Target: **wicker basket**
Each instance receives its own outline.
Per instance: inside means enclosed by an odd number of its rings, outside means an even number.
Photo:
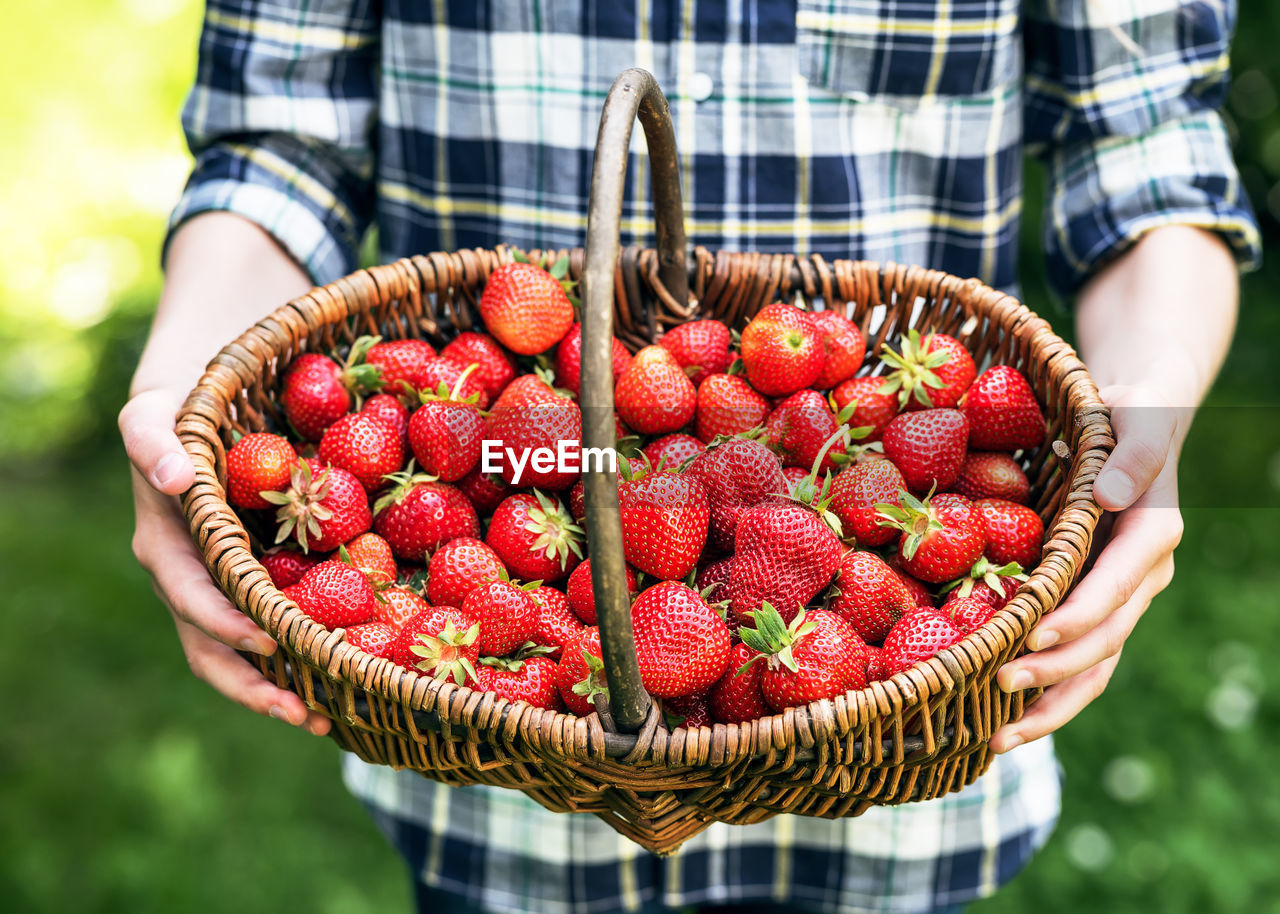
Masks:
[[[226,502],[225,457],[233,433],[284,427],[275,395],[284,368],[302,352],[339,350],[362,334],[425,338],[437,345],[479,324],[477,302],[488,274],[512,255],[504,248],[418,256],[350,275],[280,307],[220,352],[186,402],[178,421],[179,435],[196,464],[196,480],[181,502],[207,567],[224,592],[281,645],[272,658],[254,657],[267,677],[333,720],[332,739],[366,761],[409,768],[449,785],[488,784],[521,790],[552,811],[594,813],[650,851],[668,853],[713,821],[748,825],[782,812],[830,818],[857,815],[870,806],[928,799],[972,783],[992,761],[987,742],[999,725],[1018,718],[1039,692],[1005,694],[994,684],[997,668],[1018,653],[1031,626],[1065,596],[1087,555],[1100,510],[1091,495],[1092,482],[1114,443],[1107,413],[1087,372],[1071,348],[1019,302],[978,282],[915,267],[778,254],[685,252],[676,156],[666,101],[650,75],[636,69],[620,75],[606,103],[597,150],[587,248],[568,251],[571,275],[584,281],[583,444],[613,446],[608,335],[615,333],[632,349],[651,343],[666,327],[697,317],[716,317],[738,328],[770,301],[800,297],[846,313],[867,332],[871,354],[911,326],[958,335],[979,362],[1016,365],[1029,377],[1049,420],[1045,443],[1022,458],[1032,484],[1032,502],[1049,531],[1041,564],[993,620],[938,656],[870,687],[748,723],[668,731],[639,682],[625,593],[616,489],[612,478],[597,473],[587,480],[589,544],[613,714],[581,718],[530,707],[417,674],[348,646],[342,633],[315,624],[275,588],[250,549],[256,540]],[[617,249],[626,150],[637,113],[645,129],[652,162],[659,249]]]

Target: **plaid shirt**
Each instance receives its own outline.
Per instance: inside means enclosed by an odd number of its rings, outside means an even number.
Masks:
[[[1245,266],[1257,262],[1260,243],[1216,109],[1225,94],[1235,3],[1162,0],[956,0],[938,4],[900,0],[641,0],[635,4],[592,0],[313,0],[307,3],[210,0],[205,19],[197,81],[183,115],[196,166],[172,225],[208,210],[232,210],[263,226],[320,283],[353,270],[366,229],[376,223],[381,258],[499,243],[546,248],[582,244],[593,146],[601,104],[615,74],[635,64],[653,71],[670,99],[680,153],[690,241],[715,249],[772,250],[917,263],[1015,289],[1024,148],[1042,157],[1049,179],[1044,238],[1049,278],[1065,295],[1153,226],[1185,222],[1218,232]],[[997,760],[992,772],[961,794],[836,822],[782,816],[748,829],[714,825],[669,861],[648,857],[592,817],[550,815],[518,793],[476,788],[449,791],[410,773],[346,763],[347,784],[369,804],[422,879],[497,910],[579,913],[660,900],[668,904],[768,900],[831,911],[924,911],[987,894],[1017,871],[1046,837],[1058,813],[1057,771],[1047,739]],[[636,130],[623,217],[624,241],[652,242],[643,134]]]

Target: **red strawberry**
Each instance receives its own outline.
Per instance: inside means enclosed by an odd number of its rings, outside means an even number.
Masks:
[[[485,539],[513,576],[526,581],[538,580],[550,583],[564,579],[582,558],[583,531],[572,520],[559,500],[553,500],[537,490],[532,494],[519,493],[506,498],[494,512]]]
[[[263,554],[259,559],[275,586],[282,590],[297,583],[308,570],[323,560],[320,556],[303,553],[290,547],[276,547]]]
[[[477,669],[478,678],[474,688],[480,691],[491,692],[510,702],[523,701],[535,707],[556,711],[562,710],[564,705],[556,685],[556,663],[546,656],[533,655],[510,659],[485,657]]]
[[[761,689],[767,703],[776,712],[866,687],[866,646],[849,624],[838,615],[823,610],[801,611],[788,627],[774,609],[766,603],[754,616],[756,628],[744,627],[739,631],[744,643],[766,658],[761,675]]]
[[[307,572],[298,583],[295,600],[300,608],[316,622],[331,630],[366,622],[374,617],[376,601],[374,591],[366,576],[358,569],[341,561],[329,560],[318,564]]]
[[[828,609],[844,618],[865,642],[880,642],[901,617],[917,608],[913,597],[896,573],[874,553],[853,551],[842,555],[836,579],[837,594]]]
[[[731,334],[726,324],[716,320],[699,320],[676,325],[665,332],[658,344],[670,352],[675,360],[689,377],[695,387],[699,387],[708,376],[727,372],[732,359],[730,350]]]
[[[897,531],[878,524],[878,504],[896,504],[901,490],[906,487],[905,480],[895,464],[888,460],[854,463],[843,469],[834,477],[829,491],[830,499],[829,509],[840,519],[845,537],[853,537],[860,547],[885,545],[898,537]]]
[[[597,624],[597,617],[589,558],[578,565],[569,577],[565,592],[568,606],[576,618],[587,625]],[[625,573],[628,594],[635,595],[638,590],[638,582],[633,569],[626,564]]]
[[[475,665],[479,658],[478,640],[480,624],[457,607],[432,607],[407,621],[400,631],[395,646],[395,662],[405,668],[430,675],[437,680],[452,679],[457,685],[466,685],[477,680]]]
[[[676,433],[657,438],[646,446],[643,452],[655,470],[660,467],[669,471],[678,470],[685,462],[701,453],[705,450],[705,444],[692,436]]]
[[[697,392],[689,378],[666,349],[657,345],[644,347],[637,352],[627,369],[616,381],[614,395],[618,415],[627,426],[640,434],[657,435],[676,431],[687,424],[693,418],[697,403]]]
[[[422,368],[420,394],[435,393],[437,397],[443,398],[443,394],[448,393],[450,399],[460,402],[474,403],[479,410],[489,406],[489,400],[483,384],[475,373],[475,369],[470,365],[460,366],[456,360],[436,357],[425,361]]]
[[[917,608],[926,609],[934,609],[936,604],[933,594],[924,583],[899,568],[894,567],[895,572],[903,583]],[[894,558],[899,558],[896,553]]]
[[[501,265],[491,274],[484,288],[479,305],[481,317],[490,333],[505,347],[520,355],[535,355],[549,350],[564,337],[574,320],[573,307],[560,280],[564,272],[558,263],[550,272],[530,263],[513,262]]]
[[[771,496],[787,494],[787,484],[776,456],[758,441],[739,438],[730,438],[708,447],[706,451],[694,459],[684,473],[700,481],[706,493],[710,512],[709,539],[720,552],[733,552],[736,525],[744,511]]]
[[[942,490],[949,489],[958,477],[965,457],[968,429],[964,414],[955,409],[939,408],[901,414],[890,423],[883,435],[884,453],[900,470],[910,490],[918,495],[933,489]]]
[[[749,382],[760,392],[768,396],[783,396],[812,385],[822,372],[825,360],[822,331],[811,313],[789,304],[779,302],[765,306],[750,322],[741,335],[741,357]]]
[[[1004,606],[1028,577],[1017,562],[997,567],[984,556],[977,561],[965,577],[951,583],[944,590],[949,590],[944,606],[955,599],[971,597],[982,600],[998,610]]]
[[[380,601],[375,605],[375,616],[377,620],[389,624],[398,629],[404,627],[414,616],[432,609],[430,605],[418,595],[403,587],[391,587],[379,592]]]
[[[814,390],[802,390],[784,399],[769,415],[765,423],[764,443],[778,454],[784,465],[811,469],[819,453],[840,427],[823,396]],[[836,471],[839,458],[846,451],[843,441],[836,441],[828,450],[819,469],[819,475]]]
[[[696,436],[702,443],[709,443],[719,436],[731,436],[746,432],[762,424],[769,413],[769,403],[742,378],[726,374],[712,374],[703,380],[697,391],[696,422]]]
[[[426,341],[415,339],[404,339],[378,342],[370,346],[365,356],[365,363],[376,367],[382,388],[387,394],[413,397],[426,385],[425,366],[429,360],[436,358],[436,350]]]
[[[642,683],[651,694],[663,698],[694,695],[708,691],[726,672],[730,649],[730,634],[722,617],[686,585],[672,581],[664,581],[647,589],[636,598],[632,606],[631,617]]]
[[[576,397],[580,391],[581,355],[581,323],[574,323],[557,347],[554,361],[555,381],[557,385],[571,391]],[[611,341],[612,353],[611,364],[614,383],[623,375],[632,362],[632,356],[621,341],[614,337]]]
[[[507,572],[497,554],[479,538],[461,537],[452,540],[438,548],[431,557],[428,567],[427,597],[432,604],[461,606],[467,595],[476,587],[482,584],[501,580]]]
[[[728,585],[732,566],[733,556],[729,556],[711,562],[700,568],[696,577],[696,585],[698,591],[708,603],[713,604],[729,601],[729,595]]]
[[[705,726],[709,727],[714,724],[706,695],[690,695],[663,700],[663,712],[668,726],[671,730],[682,728],[694,729]]]
[[[710,711],[715,721],[728,724],[750,721],[767,716],[771,713],[760,686],[760,680],[765,664],[750,662],[760,654],[746,644],[739,641],[733,645],[730,651],[727,671],[712,689],[709,696]]]
[[[884,505],[880,514],[888,525],[901,531],[899,545],[901,566],[907,573],[928,583],[943,583],[965,574],[983,553],[986,541],[980,514],[971,502],[962,496],[944,492],[922,501],[902,491],[899,505]]]
[[[996,608],[984,600],[972,596],[968,597],[956,597],[945,602],[940,613],[949,618],[958,630],[966,635],[976,630],[992,618],[996,612]]]
[[[917,662],[928,659],[940,651],[960,641],[964,636],[947,617],[933,610],[920,610],[903,617],[893,628],[885,639],[881,659],[885,671],[890,675],[907,670]]]
[[[511,492],[511,488],[497,473],[486,473],[478,466],[454,484],[471,502],[479,515],[489,515]]]
[[[880,358],[891,370],[885,377],[881,390],[886,393],[898,393],[900,409],[941,408],[955,408],[976,376],[976,367],[971,355],[958,340],[945,334],[931,333],[921,339],[919,332],[913,328],[902,341],[901,354],[886,345],[882,350]]]
[[[363,571],[375,587],[384,586],[394,583],[397,577],[397,567],[389,544],[381,537],[374,533],[366,532],[350,540],[345,546],[349,563]]]
[[[331,424],[347,414],[351,406],[351,395],[343,380],[343,370],[337,363],[325,356],[317,354],[304,354],[295,359],[285,375],[280,401],[287,419],[300,436],[310,441],[319,441],[325,429]]]
[[[883,377],[869,377],[850,378],[838,385],[831,393],[832,402],[838,413],[853,404],[854,408],[847,422],[852,428],[863,427],[871,429],[863,440],[872,442],[880,440],[884,430],[898,413],[898,399],[895,394],[879,392],[885,381]]]
[[[464,369],[475,364],[474,379],[482,389],[488,402],[493,402],[516,376],[517,370],[514,360],[493,338],[485,334],[473,332],[463,332],[441,350],[440,356]]]
[[[1015,562],[1027,569],[1034,567],[1039,561],[1044,537],[1044,527],[1039,515],[1029,507],[1001,499],[987,498],[972,503],[980,515],[986,538],[985,556],[997,565]]]
[[[395,486],[375,504],[374,528],[387,541],[398,558],[413,561],[425,561],[426,556],[450,540],[461,537],[479,538],[480,532],[479,522],[472,504],[453,486],[433,480],[427,475],[396,474]]]
[[[764,601],[772,604],[785,621],[789,621],[815,596],[830,584],[839,566],[842,550],[839,538],[812,507],[783,498],[755,505],[743,513],[737,527],[734,558],[729,584],[732,619],[737,625],[749,622],[751,613],[759,609]]]
[[[1010,366],[998,365],[985,370],[974,382],[964,399],[963,410],[969,422],[969,447],[981,451],[1012,451],[1037,447],[1044,442],[1046,434],[1045,420],[1030,384],[1020,372]]]
[[[866,678],[868,685],[873,682],[886,680],[891,676],[885,667],[882,648],[868,645],[867,650],[867,665]]]
[[[552,461],[551,467],[536,462],[534,451],[555,452],[562,441],[571,442],[575,448],[581,444],[582,420],[578,405],[566,396],[555,391],[536,375],[520,376],[506,388],[491,409],[484,438],[496,441],[496,453],[500,453],[496,468],[503,480],[514,486],[529,486],[556,491],[570,488],[579,476],[577,472],[559,472]],[[515,453],[515,459],[509,459],[509,452]]]
[[[624,478],[618,482],[618,494],[622,526],[622,544],[626,561],[639,571],[664,580],[682,579],[694,568],[706,544],[709,520],[708,496],[698,479],[683,474],[659,473],[637,480]]]
[[[394,661],[395,657],[395,643],[398,636],[398,630],[385,622],[375,621],[348,627],[345,634],[347,643],[360,650],[372,655]]]
[[[607,693],[607,684],[603,668],[599,629],[594,626],[586,629],[573,643],[565,646],[556,670],[556,684],[569,712],[584,718],[595,711],[593,696],[599,692]]]
[[[323,463],[346,470],[356,477],[367,492],[373,493],[386,486],[386,477],[397,472],[404,463],[404,450],[400,435],[394,427],[374,415],[361,412],[347,415],[333,423],[324,433],[318,449],[318,457]]]
[[[226,454],[227,496],[230,503],[238,507],[252,509],[269,509],[272,505],[259,494],[264,491],[279,492],[288,488],[291,480],[291,471],[298,459],[293,447],[285,438],[269,433],[253,433],[243,436]]]
[[[843,315],[835,311],[825,310],[813,313],[814,320],[821,333],[825,358],[823,369],[811,385],[816,389],[829,390],[853,376],[861,366],[866,352],[865,339],[856,325]]]
[[[534,634],[531,639],[536,645],[545,646],[551,649],[547,656],[555,660],[559,660],[563,648],[581,635],[585,628],[569,607],[566,595],[548,585],[542,585],[527,592],[539,607]]]
[[[422,404],[411,416],[408,426],[408,435],[414,456],[424,472],[448,482],[453,482],[467,475],[480,461],[486,426],[485,417],[476,403],[476,393],[464,399],[461,392],[473,369],[468,367],[450,390],[441,385],[435,392],[423,394]]]
[[[997,452],[971,452],[966,457],[958,477],[952,487],[952,491],[974,500],[990,497],[1003,499],[1025,505],[1029,497],[1029,482],[1021,467],[1009,454]]]
[[[478,584],[467,593],[462,605],[463,612],[480,622],[480,631],[477,643],[482,655],[502,657],[512,653],[523,644],[531,639],[536,629],[538,606],[528,593],[509,581],[496,581]]]
[[[403,444],[407,446],[407,432],[409,417],[409,409],[397,398],[388,394],[377,394],[367,399],[359,412],[381,419],[396,430]]]
[[[343,543],[368,530],[372,522],[366,492],[358,480],[350,473],[340,468],[323,466],[315,459],[306,459],[296,463],[292,471],[290,487],[284,493],[271,493],[267,500],[278,506],[276,518],[280,525],[276,538],[277,545],[293,535],[306,552],[312,549],[322,552],[332,551]]]

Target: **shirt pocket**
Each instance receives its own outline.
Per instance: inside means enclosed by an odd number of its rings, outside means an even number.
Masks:
[[[910,108],[952,98],[987,95],[1002,89],[1019,76],[1021,60],[1019,0],[798,0],[796,13],[797,47],[801,75],[814,87],[860,100],[874,100]]]

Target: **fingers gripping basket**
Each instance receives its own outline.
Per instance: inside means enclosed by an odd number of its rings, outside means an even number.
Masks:
[[[609,335],[614,332],[633,350],[655,340],[666,327],[698,317],[715,317],[739,328],[770,301],[799,299],[844,311],[867,332],[871,355],[911,326],[958,335],[979,362],[1012,364],[1028,375],[1049,420],[1045,443],[1024,456],[1035,506],[1049,531],[1043,561],[997,617],[958,644],[886,682],[749,723],[668,731],[639,681],[624,583],[616,487],[612,477],[593,473],[587,480],[589,543],[612,707],[605,721],[550,712],[418,675],[348,646],[342,633],[315,624],[275,588],[251,551],[251,536],[225,500],[225,455],[233,433],[285,427],[275,398],[282,371],[301,352],[341,349],[361,334],[424,338],[437,345],[479,324],[477,303],[488,274],[512,255],[505,248],[430,254],[352,274],[280,307],[219,353],[179,414],[178,433],[197,466],[196,482],[183,497],[183,508],[211,574],[228,596],[281,645],[271,658],[256,658],[266,676],[333,720],[334,741],[368,761],[413,769],[446,785],[487,784],[521,790],[555,812],[592,812],[646,848],[667,853],[714,821],[748,825],[782,812],[825,817],[855,816],[870,806],[934,798],[972,783],[990,765],[989,736],[1003,723],[1018,718],[1038,693],[1003,694],[994,683],[997,669],[1020,650],[1031,626],[1062,599],[1081,569],[1100,511],[1091,494],[1092,482],[1113,444],[1109,420],[1091,379],[1071,348],[1020,303],[979,283],[916,267],[769,254],[696,251],[686,260],[676,155],[666,101],[650,75],[636,69],[620,75],[606,103],[599,138],[586,250],[569,251],[571,275],[584,283],[583,444],[613,446]],[[652,162],[659,249],[617,251],[626,148],[637,113],[645,129]]]

